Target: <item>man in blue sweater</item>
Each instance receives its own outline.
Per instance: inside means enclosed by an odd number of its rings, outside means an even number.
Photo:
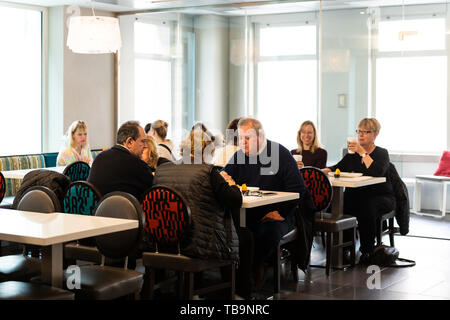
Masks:
[[[297,192],[302,197],[306,189],[295,160],[286,148],[275,142],[266,139],[264,133],[262,125],[257,119],[249,118],[242,118],[238,124],[239,141],[241,149],[235,153],[223,169],[221,173],[225,180],[234,180],[236,184],[258,187],[262,190]],[[255,274],[255,284],[257,288],[261,285],[264,274],[263,263],[273,252],[282,237],[294,228],[295,222],[295,209],[298,204],[299,200],[291,201],[248,209],[246,218],[247,226],[253,233],[255,246],[254,251],[253,267]]]

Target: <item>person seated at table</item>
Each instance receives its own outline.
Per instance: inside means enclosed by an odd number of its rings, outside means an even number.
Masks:
[[[302,155],[302,160],[297,162],[299,170],[305,166],[312,166],[321,169],[326,167],[327,155],[327,151],[321,147],[317,136],[317,132],[314,123],[308,120],[302,123],[299,130],[297,134],[297,140],[298,148],[291,150],[291,155]]]
[[[229,122],[227,126],[225,134],[225,146],[217,149],[214,156],[213,163],[217,166],[224,167],[229,160],[239,148],[239,142],[237,129],[237,125],[240,119],[241,118],[236,118]]]
[[[236,183],[241,185],[245,183],[247,186],[258,187],[262,190],[293,192],[299,193],[301,198],[306,191],[304,182],[294,159],[285,147],[275,142],[266,139],[261,122],[253,118],[242,118],[238,123],[238,128],[240,148],[233,156],[223,169],[221,173],[228,182]],[[262,284],[264,273],[264,263],[271,255],[283,236],[293,229],[295,222],[295,210],[300,200],[293,200],[287,202],[247,209],[247,227],[253,232],[254,240],[254,258],[253,264],[255,283],[257,290]]]
[[[144,191],[153,184],[153,176],[149,167],[141,158],[142,154],[147,143],[147,137],[144,132],[144,130],[137,121],[127,121],[121,125],[117,133],[116,140],[116,145],[109,149],[100,153],[95,159],[92,165],[88,179],[88,181],[98,188],[102,195],[115,191],[123,191],[131,194],[140,200]]]
[[[152,123],[150,127],[149,134],[154,138],[157,145],[157,151],[160,158],[165,158],[171,161],[175,161],[176,160],[172,152],[174,147],[173,143],[170,139],[166,139],[168,128],[168,123],[162,120],[157,120]],[[145,129],[148,129],[147,125]]]
[[[157,167],[155,173],[155,184],[172,187],[183,195],[191,210],[192,218],[191,232],[187,233],[182,243],[181,253],[188,256],[206,259],[214,259],[238,261],[238,241],[230,210],[235,210],[240,208],[242,204],[242,197],[240,189],[232,182],[225,181],[216,167],[207,163],[211,160],[214,147],[209,136],[201,130],[192,130],[182,142],[180,148],[181,159],[174,163],[165,163]]]
[[[58,166],[65,166],[77,161],[82,161],[90,165],[91,165],[93,161],[93,157],[89,147],[88,140],[88,130],[86,122],[81,120],[73,121],[69,127],[65,136],[65,141],[60,150],[58,154],[56,162]]]
[[[350,142],[348,145],[349,152],[335,165],[322,170],[326,173],[338,169],[342,172],[356,172],[361,173],[366,176],[381,177],[385,177],[387,182],[383,183],[356,188],[346,188],[344,194],[344,213],[357,217],[360,236],[360,250],[362,254],[360,261],[361,264],[369,264],[375,247],[376,227],[377,218],[383,214],[394,210],[395,206],[395,198],[388,174],[390,161],[388,151],[380,146],[375,145],[375,141],[380,131],[380,123],[374,118],[364,118],[359,122],[357,131],[358,135],[357,142]]]
[[[156,169],[156,167],[166,162],[172,162],[166,158],[159,157],[158,153],[157,152],[157,148],[156,143],[152,136],[147,135],[147,140],[146,145],[142,154],[141,158],[150,168],[153,173]]]

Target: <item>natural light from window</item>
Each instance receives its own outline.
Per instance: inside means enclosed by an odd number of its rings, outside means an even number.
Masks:
[[[406,36],[411,42],[406,46],[413,56],[404,56],[400,53],[389,56],[378,55],[376,62],[376,115],[382,127],[377,143],[387,148],[390,152],[411,153],[440,153],[446,148],[447,90],[447,57],[445,51],[445,28],[442,24],[444,19],[425,19],[408,21],[408,30],[418,30],[418,35]],[[379,44],[384,51],[398,51],[402,45],[400,40],[395,40],[393,35],[400,30],[399,24],[390,22],[380,22]],[[427,38],[421,35],[428,34]]]
[[[32,154],[41,152],[41,49],[41,11],[0,6],[0,39],[4,45],[0,51],[0,86],[1,90],[0,103],[2,114],[2,123],[0,127],[0,136],[4,137],[1,144],[1,155]],[[13,139],[7,139],[14,135]]]

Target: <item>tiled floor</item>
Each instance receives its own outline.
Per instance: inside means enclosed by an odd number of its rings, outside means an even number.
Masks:
[[[281,293],[271,297],[275,300],[320,299],[369,300],[435,300],[450,299],[450,221],[411,215],[411,236],[395,236],[395,245],[400,253],[400,257],[416,260],[416,266],[405,268],[383,268],[375,275],[364,267],[359,266],[345,271],[335,270],[327,278],[324,269],[318,268],[312,268],[309,274],[305,275],[300,271],[301,279],[298,283],[294,282],[290,274],[283,278]],[[270,297],[272,284],[270,273],[260,295],[261,299]],[[323,256],[323,249],[320,244],[316,244],[311,258],[320,260]],[[374,278],[379,275],[379,285],[375,286],[376,282]]]

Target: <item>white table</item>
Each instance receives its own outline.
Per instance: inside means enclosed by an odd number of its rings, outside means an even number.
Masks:
[[[343,178],[345,177],[336,178],[328,176],[333,188],[333,196],[331,206],[331,212],[333,217],[336,218],[342,217],[344,213],[344,188],[355,188],[367,186],[386,182],[386,177],[376,177],[364,176],[353,178]],[[337,248],[337,253],[332,255],[336,258],[335,263],[337,268],[342,268],[343,264],[343,255],[342,253],[343,249],[341,246]],[[343,244],[343,232],[339,232],[339,235],[336,240],[337,244]]]
[[[138,228],[138,221],[134,220],[101,217],[59,213],[50,213],[48,214],[8,209],[0,209],[0,240],[4,240],[26,244],[43,246],[42,255],[42,277],[45,282],[56,287],[62,288],[63,282],[63,243],[84,238],[133,229]]]
[[[413,204],[413,208],[412,212],[418,215],[429,216],[440,218],[444,218],[446,213],[447,197],[447,188],[450,183],[450,177],[430,175],[417,175],[415,181],[414,193]],[[421,187],[424,182],[440,183],[441,185],[439,201],[440,203],[441,215],[432,214],[428,213],[421,212]]]
[[[23,179],[26,174],[32,171],[40,169],[51,170],[58,172],[62,174],[66,166],[59,166],[57,167],[34,168],[28,169],[15,170],[1,171],[5,178],[6,179]]]
[[[246,224],[246,209],[258,207],[271,204],[288,201],[292,200],[299,199],[299,193],[288,192],[272,191],[268,191],[264,190],[262,197],[250,196],[243,196],[243,200],[242,205],[240,211],[240,226],[245,228]]]

